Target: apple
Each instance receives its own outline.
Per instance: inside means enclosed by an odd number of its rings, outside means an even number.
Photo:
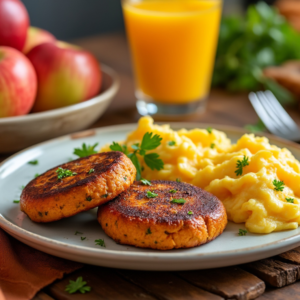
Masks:
[[[29,17],[26,9],[22,2],[18,0],[0,0],[0,46],[7,46],[15,48],[21,52],[25,44],[27,34],[27,30],[29,25]]]
[[[47,31],[36,27],[31,26],[28,28],[26,42],[23,51],[23,53],[27,54],[31,49],[40,44],[47,42],[54,42],[57,40],[56,39],[51,33]]]
[[[14,48],[4,46],[0,46],[0,117],[7,117],[23,115],[28,113],[32,108],[35,98],[37,90],[37,79],[35,71],[32,65],[26,56]]]
[[[38,112],[62,107],[78,103],[96,96],[100,90],[102,78],[101,70],[98,62],[92,54],[75,46],[61,41],[54,43],[43,43],[33,48],[27,55],[36,70],[38,81],[38,88],[36,100],[33,109],[34,112]]]

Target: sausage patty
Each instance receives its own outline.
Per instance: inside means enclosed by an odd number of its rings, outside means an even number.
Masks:
[[[136,170],[130,159],[124,154],[120,152],[104,152],[75,160],[58,166],[47,171],[30,182],[23,190],[20,201],[21,210],[28,215],[31,220],[37,222],[49,222],[72,216],[76,214],[98,206],[114,198],[129,187],[135,179],[136,174]],[[60,167],[65,170],[70,170],[73,175],[59,179],[57,171]]]
[[[227,217],[225,209],[221,201],[213,195],[201,189],[190,184],[174,182],[175,181],[152,181],[151,186],[145,185],[141,182],[136,182],[126,191],[121,194],[114,200],[98,208],[98,220],[106,234],[115,240],[117,243],[131,245],[138,247],[165,250],[176,248],[188,248],[198,246],[214,239],[222,233],[227,223]],[[182,205],[177,202],[184,202]]]

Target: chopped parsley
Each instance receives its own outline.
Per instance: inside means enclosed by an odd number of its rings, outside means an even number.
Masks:
[[[21,189],[22,191],[25,187],[23,184],[21,187]]]
[[[126,176],[123,178],[125,182],[126,180],[127,182],[127,176]]]
[[[93,145],[86,145],[84,142],[82,145],[82,148],[75,148],[73,154],[76,155],[81,158],[84,157],[97,153],[97,151],[95,151],[95,147],[97,147],[98,143],[97,143]]]
[[[20,203],[20,200],[13,200],[13,203]]]
[[[285,198],[287,202],[292,203],[294,203],[294,198]]]
[[[146,193],[148,194],[146,196],[149,198],[154,198],[158,196],[159,195],[155,193],[148,190]]]
[[[178,198],[180,199],[173,199],[170,201],[171,203],[182,204],[186,203],[186,200],[182,198]]]
[[[206,129],[209,134],[213,133],[212,132],[212,129],[213,128],[209,127]]]
[[[41,175],[38,173],[37,172],[34,176],[34,178],[36,178]]]
[[[75,230],[75,235],[80,234],[84,234],[82,232],[76,231]]]
[[[188,211],[188,215],[193,215],[193,211]]]
[[[81,276],[77,278],[76,281],[70,280],[68,285],[66,287],[65,291],[69,293],[69,294],[73,294],[74,293],[79,292],[83,294],[91,291],[91,287],[90,287],[86,285],[88,283],[85,281],[83,281],[83,279]]]
[[[91,168],[88,173],[89,174],[93,173],[94,171],[95,173],[95,169]]]
[[[176,144],[176,142],[174,141],[169,141],[168,144],[170,146],[175,146]]]
[[[173,194],[177,192],[177,190],[173,189],[172,188],[169,192]]]
[[[151,186],[151,182],[145,179],[141,179],[141,182],[145,185],[147,185]]]
[[[243,160],[238,160],[236,166],[237,170],[235,172],[236,176],[239,176],[243,174],[243,168],[249,165],[249,158],[244,155]]]
[[[81,237],[81,239],[82,241],[86,239],[86,237]]]
[[[104,240],[102,239],[98,239],[96,240],[95,241],[95,245],[98,245],[102,247],[106,247],[105,244]]]
[[[144,135],[141,143],[137,143],[131,146],[134,151],[130,154],[126,146],[122,146],[118,143],[114,142],[109,148],[113,151],[120,151],[127,155],[131,160],[135,167],[137,172],[136,177],[137,181],[141,179],[142,168],[137,155],[139,155],[143,157],[146,164],[151,170],[159,170],[163,169],[164,165],[163,161],[159,157],[158,153],[152,153],[146,154],[147,151],[156,149],[161,143],[162,138],[156,134],[154,136],[152,132],[146,132]]]
[[[102,198],[107,198],[108,196],[108,194],[105,194],[100,197]]]
[[[152,234],[151,230],[150,229],[149,227],[146,232],[146,235]]]
[[[210,148],[213,149],[215,148],[215,143],[211,143]]]
[[[239,231],[238,235],[240,236],[244,236],[248,233],[247,230],[239,229]]]
[[[92,199],[91,195],[90,197],[89,195],[87,198],[86,196],[86,201],[91,201]]]
[[[180,178],[176,178],[176,182],[180,183],[181,181],[181,179]]]
[[[283,191],[284,187],[284,183],[285,182],[281,181],[274,179],[272,183],[273,183],[274,187],[274,190],[279,191]]]
[[[33,165],[37,165],[38,164],[38,160],[31,160],[33,161],[29,161],[28,164]]]
[[[73,176],[77,174],[76,172],[72,172],[71,170],[64,169],[60,167],[56,170],[56,172],[58,175],[58,179],[64,179],[62,178]]]

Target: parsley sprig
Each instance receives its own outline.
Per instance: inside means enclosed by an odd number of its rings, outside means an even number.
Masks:
[[[76,281],[70,280],[68,285],[66,287],[65,291],[71,294],[78,292],[78,291],[83,294],[87,292],[91,291],[91,287],[87,286],[86,287],[87,282],[82,280],[84,279],[81,276],[77,278]]]
[[[154,198],[158,196],[159,195],[155,193],[148,190],[146,193],[146,196],[149,198]]]
[[[272,183],[273,183],[274,187],[274,190],[279,191],[283,191],[284,187],[284,183],[285,182],[281,181],[274,179]]]
[[[82,145],[82,148],[75,148],[73,154],[76,155],[81,158],[81,157],[85,157],[94,154],[95,154],[98,152],[94,149],[97,147],[98,143],[97,143],[93,145],[86,145],[84,142]]]
[[[35,165],[39,164],[38,163],[38,160],[31,160],[33,161],[29,161],[28,164]]]
[[[147,151],[156,149],[161,143],[162,138],[156,134],[154,136],[152,132],[146,132],[143,137],[142,142],[131,145],[135,152],[129,153],[129,152],[126,146],[122,146],[118,143],[114,142],[109,148],[113,151],[119,151],[125,153],[129,157],[136,168],[137,174],[135,179],[140,180],[141,178],[142,167],[141,166],[137,154],[143,157],[146,164],[151,170],[159,170],[163,169],[164,165],[163,161],[159,157],[158,153],[152,153],[146,154]]]
[[[247,230],[239,229],[238,235],[240,236],[244,236],[248,233]]]
[[[56,171],[57,175],[58,174],[57,178],[58,176],[58,179],[64,179],[62,178],[73,176],[77,174],[76,172],[72,172],[71,170],[61,168],[60,166]]]
[[[285,198],[288,203],[294,203],[294,198]]]
[[[106,247],[105,243],[103,239],[99,239],[95,240],[95,245],[98,245],[102,247]]]
[[[236,175],[238,176],[242,175],[243,171],[243,168],[248,165],[249,165],[249,158],[244,155],[243,160],[238,160],[236,166],[237,170],[235,172]]]
[[[186,200],[182,198],[178,198],[180,199],[173,199],[170,201],[171,203],[182,204],[186,203]]]
[[[141,179],[141,183],[142,181],[143,185],[147,185],[151,186],[151,182],[145,179]]]

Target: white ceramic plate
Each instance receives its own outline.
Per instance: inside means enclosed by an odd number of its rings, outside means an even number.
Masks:
[[[96,219],[96,208],[73,217],[52,223],[44,224],[37,224],[30,221],[20,210],[18,204],[14,204],[12,200],[19,199],[22,185],[26,185],[37,173],[41,173],[52,167],[68,161],[75,147],[79,147],[84,142],[91,144],[99,142],[100,147],[109,142],[123,140],[127,133],[136,128],[136,124],[102,128],[66,136],[49,141],[27,149],[15,155],[3,162],[0,166],[0,227],[19,240],[35,248],[50,254],[72,260],[95,265],[110,267],[143,270],[187,270],[219,267],[240,264],[272,256],[291,249],[300,244],[300,229],[261,235],[249,233],[245,236],[238,236],[238,229],[245,226],[229,223],[224,233],[214,241],[199,247],[181,250],[161,251],[142,249],[129,246],[118,245],[111,239],[105,235]],[[271,138],[271,142],[281,147],[288,147],[296,157],[300,160],[300,146],[283,140]],[[209,124],[214,128],[225,131],[230,139],[237,140],[244,131],[240,129]],[[172,128],[177,129],[184,127],[188,129],[198,127],[206,128],[208,124],[173,123]],[[102,248],[94,243],[94,239],[105,239],[106,248]],[[35,166],[27,164],[27,162],[38,158],[39,165]],[[82,233],[75,235],[76,230]],[[87,238],[82,241],[81,236]]]

